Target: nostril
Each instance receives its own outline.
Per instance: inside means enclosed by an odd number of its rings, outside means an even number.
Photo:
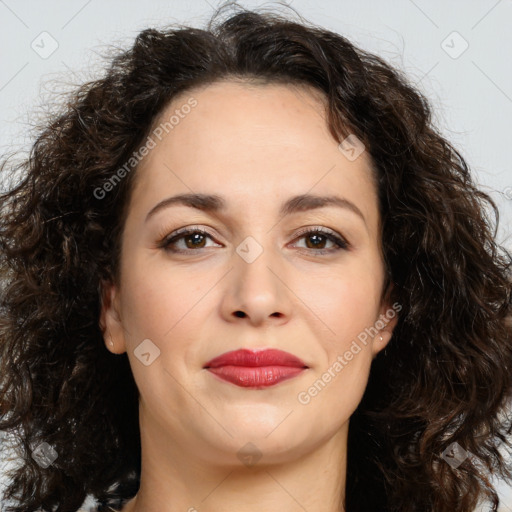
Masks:
[[[236,311],[235,314],[238,317],[243,317],[241,318],[245,317],[245,313],[241,311]]]

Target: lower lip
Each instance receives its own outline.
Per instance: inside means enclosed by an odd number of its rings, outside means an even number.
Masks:
[[[306,369],[305,368],[281,366],[249,367],[235,366],[227,365],[215,368],[208,368],[208,370],[221,379],[232,383],[241,387],[266,387],[278,384],[278,383],[296,376]]]

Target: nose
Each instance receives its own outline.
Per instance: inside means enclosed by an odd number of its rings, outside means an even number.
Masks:
[[[264,250],[254,261],[249,262],[235,253],[233,257],[233,268],[226,277],[225,287],[221,309],[223,317],[230,322],[244,320],[254,326],[262,325],[266,322],[284,323],[289,320],[291,311],[292,293],[290,289],[286,284],[287,279],[284,271],[275,258],[271,258],[271,250]]]

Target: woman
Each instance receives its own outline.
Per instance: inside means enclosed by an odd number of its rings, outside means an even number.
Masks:
[[[382,59],[360,50],[340,35],[303,23],[243,9],[221,23],[214,18],[205,31],[191,28],[142,31],[131,49],[116,56],[104,78],[83,85],[37,139],[29,160],[10,170],[23,170],[24,178],[1,197],[0,241],[2,270],[7,275],[1,310],[1,430],[14,433],[22,463],[12,474],[5,498],[17,500],[10,512],[41,510],[75,511],[92,495],[99,510],[146,511],[272,510],[345,511],[471,511],[483,499],[499,504],[488,473],[510,479],[512,474],[498,448],[509,445],[510,421],[504,414],[511,392],[511,258],[496,242],[488,207],[496,208],[490,197],[476,188],[463,157],[433,128],[428,101]]]

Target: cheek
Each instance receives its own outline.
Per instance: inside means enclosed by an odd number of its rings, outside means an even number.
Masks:
[[[177,270],[163,270],[163,266],[151,265],[147,263],[134,265],[129,275],[125,273],[121,306],[125,331],[126,348],[133,374],[144,402],[156,410],[165,402],[168,406],[167,414],[174,413],[187,407],[186,398],[174,379],[184,383],[187,377],[186,373],[188,353],[198,335],[201,324],[201,309],[198,304],[205,291],[200,282],[190,274]],[[147,367],[138,359],[141,352],[142,342],[149,339],[159,350],[146,342],[145,347],[149,347],[150,357],[153,361]],[[173,420],[167,416],[166,421],[171,424]]]
[[[311,412],[327,418],[330,426],[334,428],[348,420],[362,399],[367,383],[373,355],[372,351],[370,329],[376,321],[376,309],[374,305],[371,285],[363,286],[362,282],[345,281],[337,283],[328,288],[328,296],[330,300],[324,299],[323,311],[318,314],[329,328],[318,340],[322,352],[307,384],[308,388],[302,389],[297,398],[300,404],[311,404]]]
[[[356,336],[366,328],[372,326],[378,318],[381,280],[377,273],[372,271],[371,267],[357,264],[348,268],[340,266],[320,276],[307,278],[299,277],[297,283],[300,296],[305,298],[304,302],[315,314],[317,318],[329,334],[329,347],[337,346],[341,351],[345,342]]]
[[[317,324],[323,333],[317,341],[322,344],[323,355],[318,361],[318,365],[315,371],[315,378],[320,380],[315,387],[322,390],[324,386],[330,390],[323,394],[327,402],[333,400],[339,403],[345,411],[356,407],[365,389],[373,355],[371,346],[372,338],[375,334],[374,327],[379,315],[380,277],[376,272],[365,270],[373,267],[360,264],[359,268],[353,267],[350,272],[343,269],[321,279],[322,287],[309,287],[308,304],[320,320]]]
[[[147,258],[134,258],[125,259],[125,272],[123,282],[122,304],[123,320],[132,343],[137,343],[138,339],[153,338],[157,344],[162,344],[178,330],[193,316],[195,306],[204,294],[205,288],[205,276],[200,277],[198,273],[187,272],[178,267],[172,267]]]

